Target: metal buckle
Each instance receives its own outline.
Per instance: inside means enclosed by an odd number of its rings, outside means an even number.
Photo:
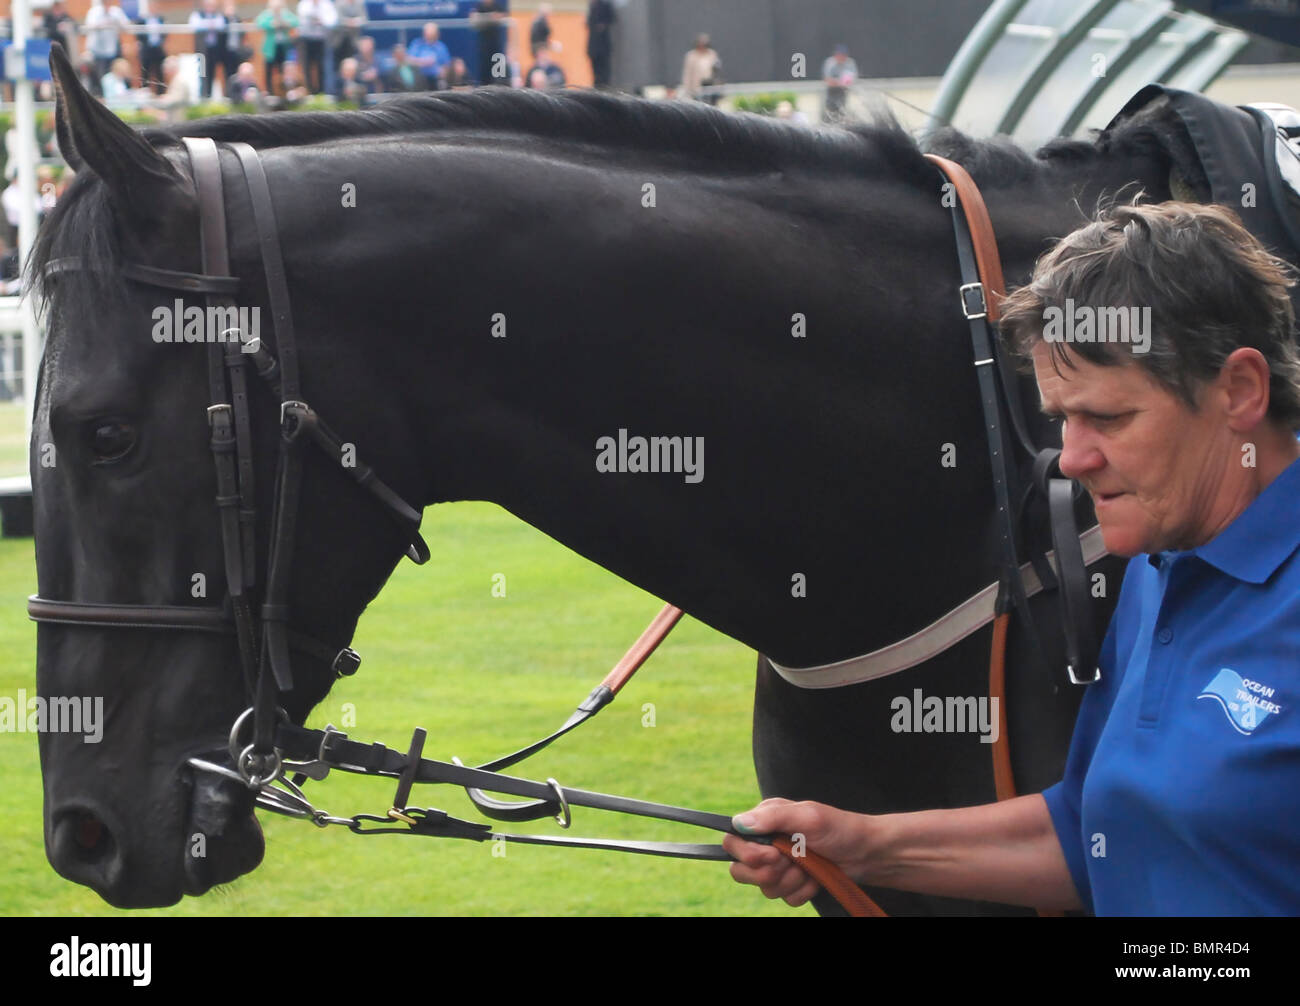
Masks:
[[[230,403],[219,403],[206,408],[209,426],[212,427],[216,420],[216,415],[223,411],[229,416],[232,410]]]
[[[361,657],[356,651],[349,647],[345,647],[336,655],[330,669],[340,677],[355,674],[361,664]]]
[[[1099,667],[1095,668],[1093,677],[1089,680],[1080,679],[1076,674],[1073,665],[1067,664],[1067,672],[1071,682],[1076,685],[1082,685],[1093,684],[1100,680],[1101,676]]]
[[[286,413],[288,409],[295,407],[305,413],[310,411],[309,406],[304,402],[296,400],[288,400],[282,402],[280,408],[280,419],[281,425],[284,425],[286,418]]]
[[[571,824],[571,816],[568,802],[563,789],[555,778],[548,778],[546,782],[554,792],[561,808],[561,812],[555,815],[554,819],[561,828],[568,829]]]
[[[985,296],[984,287],[980,281],[963,285],[958,289],[964,315],[967,320],[975,320],[987,317],[987,301]],[[972,310],[967,298],[970,293],[978,293],[978,310]]]

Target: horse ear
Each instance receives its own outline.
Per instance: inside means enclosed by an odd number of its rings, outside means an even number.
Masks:
[[[171,191],[183,197],[193,195],[189,183],[166,159],[135,131],[90,94],[82,85],[62,46],[54,42],[51,46],[50,65],[56,99],[56,137],[63,156],[76,172],[88,168],[101,178],[131,217],[144,223],[159,222],[175,205],[166,195]]]

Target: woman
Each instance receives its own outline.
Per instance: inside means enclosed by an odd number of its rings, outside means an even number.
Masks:
[[[990,805],[902,814],[861,815],[818,804],[768,800],[734,822],[743,833],[799,832],[809,848],[835,861],[861,883],[932,894],[1110,915],[1300,915],[1300,712],[1300,443],[1300,363],[1293,340],[1289,273],[1222,207],[1168,203],[1117,208],[1066,238],[1039,262],[1031,282],[1004,302],[1002,324],[1022,354],[1032,356],[1044,410],[1065,419],[1060,468],[1090,491],[1108,551],[1132,557],[1102,651],[1099,682],[1090,685],[1078,717],[1063,781],[1044,792]],[[818,887],[772,849],[727,836],[734,877],[797,906],[813,896]],[[1094,319],[1113,318],[1106,340]]]

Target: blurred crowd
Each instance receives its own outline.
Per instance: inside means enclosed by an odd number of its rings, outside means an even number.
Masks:
[[[111,105],[134,107],[159,120],[181,120],[187,107],[216,100],[273,108],[295,106],[316,95],[361,106],[384,94],[457,89],[489,84],[543,89],[565,87],[566,75],[556,58],[562,44],[553,37],[551,4],[541,4],[528,24],[527,57],[522,63],[510,43],[502,0],[478,0],[469,14],[477,63],[451,54],[434,20],[409,31],[410,39],[380,48],[366,30],[373,28],[394,35],[392,22],[368,22],[364,0],[267,0],[260,11],[236,0],[199,0],[185,22],[151,11],[149,0],[94,0],[81,24],[70,15],[64,0],[54,0],[47,10],[34,12],[33,35],[59,40],[72,56],[84,86]],[[587,53],[596,87],[610,86],[615,16],[613,0],[589,0],[587,15]],[[181,48],[196,54],[198,73],[184,71]]]

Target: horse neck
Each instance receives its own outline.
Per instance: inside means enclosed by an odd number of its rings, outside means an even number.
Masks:
[[[475,498],[495,502],[600,565],[784,663],[803,665],[845,658],[911,633],[985,584],[982,551],[990,537],[986,453],[965,328],[955,308],[958,281],[950,225],[931,187],[907,180],[807,173],[724,173],[683,162],[633,163],[625,158],[535,158],[471,145],[425,148],[422,171],[407,178],[402,208],[358,217],[349,238],[317,247],[314,267],[322,279],[316,322],[334,335],[330,368],[357,396],[384,403],[379,424],[403,467],[426,475],[414,493],[427,502]],[[677,471],[637,471],[636,438],[677,438],[656,458]],[[1016,224],[1012,244],[1030,246],[1027,229]]]

